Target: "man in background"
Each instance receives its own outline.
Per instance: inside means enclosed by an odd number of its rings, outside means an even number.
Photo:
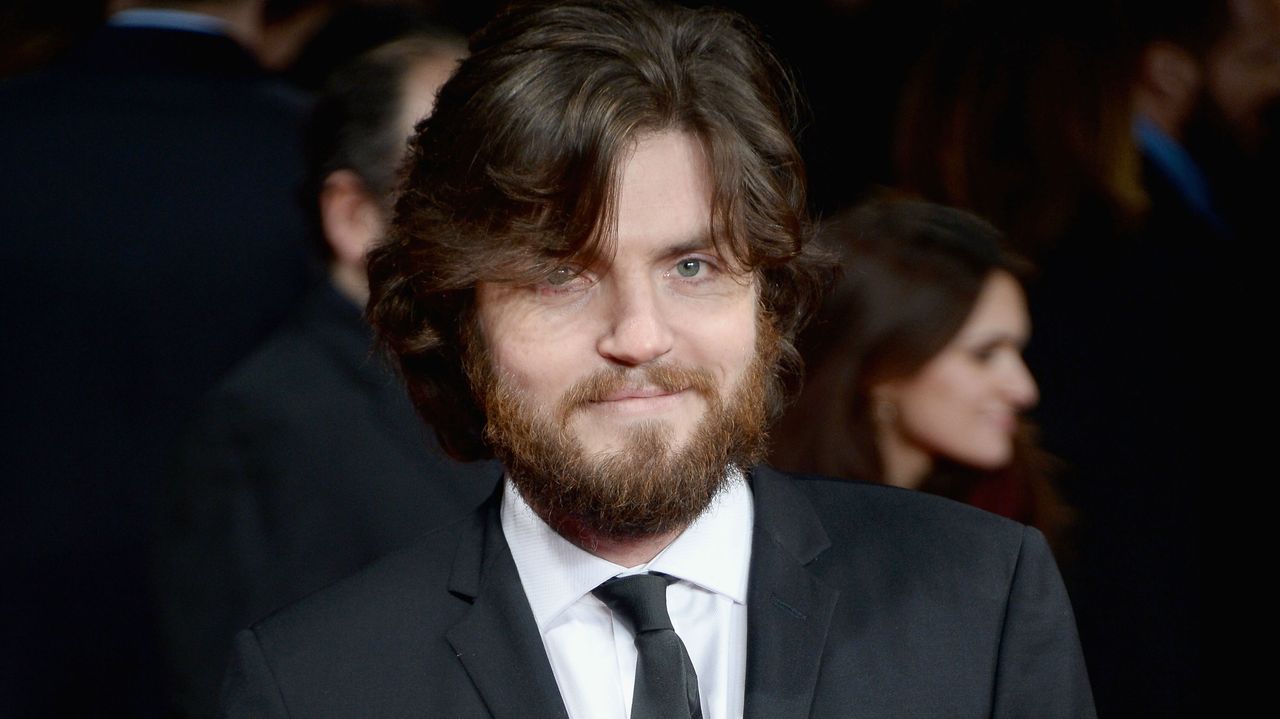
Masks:
[[[3,383],[4,474],[0,539],[6,573],[0,600],[0,714],[16,716],[156,716],[161,710],[160,671],[146,559],[165,453],[199,397],[284,319],[309,282],[306,216],[296,199],[304,168],[301,138],[307,103],[263,73],[253,55],[260,9],[257,0],[208,0],[127,8],[112,15],[107,25],[58,64],[31,75],[9,79],[0,89],[0,256],[9,274],[0,291],[5,343],[0,362]]]
[[[318,103],[309,134],[309,163],[328,281],[310,292],[290,322],[230,373],[208,398],[181,444],[162,523],[157,579],[176,704],[184,716],[212,716],[234,631],[361,568],[365,564],[473,508],[492,492],[499,471],[490,463],[459,464],[446,458],[415,416],[402,384],[372,350],[372,334],[360,315],[368,294],[364,255],[388,222],[397,171],[415,122],[429,113],[436,92],[466,52],[461,38],[409,37],[373,50],[333,76]]]
[[[1146,186],[1152,202],[1151,218],[1152,232],[1184,234],[1197,227],[1204,238],[1248,239],[1270,229],[1261,220],[1269,213],[1280,183],[1273,166],[1263,165],[1280,139],[1277,112],[1280,108],[1280,0],[1229,0],[1171,4],[1131,2],[1136,39],[1141,44],[1139,74],[1135,90],[1138,140],[1146,163]]]

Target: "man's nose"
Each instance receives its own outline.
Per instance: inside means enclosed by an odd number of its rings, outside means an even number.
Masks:
[[[634,278],[617,278],[610,282],[608,289],[603,295],[604,303],[605,325],[598,343],[598,353],[613,362],[626,366],[639,366],[658,359],[671,350],[673,337],[667,312],[662,305],[660,291],[649,282]]]

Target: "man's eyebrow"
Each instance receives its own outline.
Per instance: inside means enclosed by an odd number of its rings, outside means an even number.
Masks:
[[[704,234],[687,241],[669,245],[656,251],[655,255],[664,258],[679,255],[697,252],[718,251],[714,242],[709,234]]]

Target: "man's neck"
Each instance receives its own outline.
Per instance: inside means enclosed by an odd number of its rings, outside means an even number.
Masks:
[[[329,276],[331,282],[341,295],[362,309],[368,301],[369,291],[364,266],[338,262],[333,262],[329,269]]]

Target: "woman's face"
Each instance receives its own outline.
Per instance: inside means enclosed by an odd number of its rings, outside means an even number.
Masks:
[[[905,450],[933,457],[944,457],[964,465],[990,470],[1006,466],[1012,458],[1013,438],[1019,413],[1033,406],[1039,397],[1036,385],[1020,355],[1029,335],[1029,320],[1022,288],[1009,273],[997,270],[988,277],[967,320],[949,344],[914,375],[880,384],[872,392],[878,402],[888,401],[896,411],[885,412],[891,443]]]

